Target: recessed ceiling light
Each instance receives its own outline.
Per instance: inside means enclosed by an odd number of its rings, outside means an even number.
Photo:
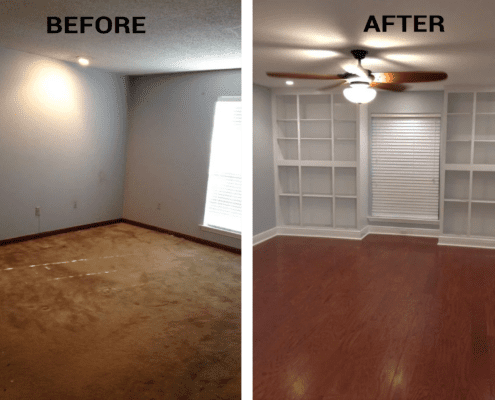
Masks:
[[[89,65],[89,60],[86,58],[82,57],[78,57],[78,61],[80,65],[85,66]]]
[[[287,81],[285,82],[287,86],[288,84],[289,86],[294,85],[294,82],[292,81]]]

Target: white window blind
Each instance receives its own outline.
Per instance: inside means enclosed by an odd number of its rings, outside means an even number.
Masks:
[[[221,97],[216,101],[210,156],[209,172],[204,220],[204,225],[210,227],[237,233],[241,233],[241,204],[242,200],[241,185],[241,97]]]
[[[439,169],[440,147],[440,117],[417,117],[413,116],[403,117],[396,117],[372,116],[371,161],[372,199],[372,217],[395,219],[434,221],[439,220]]]

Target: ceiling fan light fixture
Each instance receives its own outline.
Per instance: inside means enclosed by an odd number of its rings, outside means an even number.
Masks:
[[[343,94],[347,100],[353,103],[363,104],[368,103],[375,99],[376,95],[376,90],[369,87],[369,83],[365,82],[352,82],[350,88],[344,89]]]

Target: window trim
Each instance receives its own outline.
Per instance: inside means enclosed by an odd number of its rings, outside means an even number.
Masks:
[[[238,239],[241,239],[241,234],[236,232],[231,231],[217,227],[214,227],[206,225],[200,224],[199,226],[201,230],[221,235]]]

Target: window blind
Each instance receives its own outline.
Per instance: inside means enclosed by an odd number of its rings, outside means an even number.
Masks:
[[[371,161],[372,199],[372,216],[385,218],[414,220],[435,221],[439,220],[439,174],[440,152],[440,117],[376,117],[372,116]]]
[[[241,156],[241,120],[242,110],[240,97],[220,97],[217,101],[215,107],[213,131],[211,144],[209,172],[205,210],[204,225],[238,233],[241,232],[242,201]]]

